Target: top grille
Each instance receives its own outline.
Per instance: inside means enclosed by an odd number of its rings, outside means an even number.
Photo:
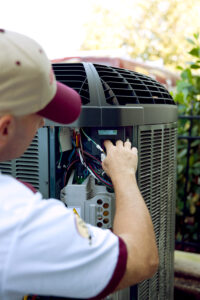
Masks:
[[[105,66],[99,65],[94,65],[101,79],[107,103],[112,105],[141,104],[167,104],[176,105],[173,99],[164,86],[159,83],[153,79],[142,74],[133,71]]]
[[[75,64],[53,64],[52,66],[57,80],[62,83],[67,85],[76,90],[80,95],[82,99],[82,104],[85,105],[90,102],[89,97],[89,93],[87,77],[83,64],[79,63]]]
[[[152,78],[136,72],[128,70],[95,64],[87,63],[72,63],[68,64],[64,63],[53,64],[53,69],[57,80],[75,89],[80,95],[82,99],[82,104],[85,105],[91,103],[91,98],[90,91],[92,88],[92,84],[90,84],[89,79],[95,79],[96,81],[100,80],[103,90],[105,98],[107,104],[121,106],[133,104],[166,104],[175,105],[175,102],[164,86]],[[94,78],[95,76],[99,76],[99,78]],[[94,74],[94,70],[98,71]]]
[[[177,108],[173,99],[164,86],[152,78],[133,71],[107,66],[84,62],[82,63],[59,63],[53,64],[53,69],[57,80],[66,85],[74,89],[80,94],[82,101],[82,110],[79,118],[70,125],[77,127],[102,127],[125,126],[171,123],[177,121]],[[49,126],[57,125],[51,121],[45,123]]]

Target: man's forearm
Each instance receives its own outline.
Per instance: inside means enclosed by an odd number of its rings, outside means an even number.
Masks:
[[[134,274],[136,281],[137,282],[140,277],[139,273],[135,276],[135,271],[137,274],[137,268],[140,269],[141,274],[141,275],[145,277],[145,271],[147,277],[155,272],[158,260],[157,255],[157,251],[153,227],[150,215],[146,205],[138,188],[136,180],[135,175],[131,174],[128,174],[123,176],[118,176],[113,182],[115,190],[116,200],[116,209],[113,228],[113,232],[124,239],[125,243],[126,242],[129,253],[129,267],[133,261],[135,267]],[[135,260],[139,261],[137,266]],[[145,278],[141,277],[141,281]],[[141,271],[141,270],[145,269],[142,273]]]
[[[115,146],[109,141],[105,141],[104,144],[107,152],[107,156],[102,163],[104,169],[109,177],[110,176],[114,187],[116,198],[116,208],[113,228],[113,232],[122,238],[126,244],[128,252],[126,271],[117,289],[120,289],[137,283],[152,276],[158,268],[158,255],[153,227],[150,215],[137,185],[135,175],[137,168],[138,159],[136,147],[131,147],[131,143],[127,140],[127,142],[117,141]]]
[[[135,175],[129,174],[127,176],[123,176],[118,178],[114,181],[114,185],[116,200],[116,209],[115,214],[114,225],[113,229],[117,232],[114,233],[120,234],[129,231],[129,229],[132,234],[132,231],[136,231],[135,234],[144,230],[146,231],[146,225],[150,234],[154,235],[152,224],[148,209],[138,188],[136,180]],[[141,223],[140,228],[138,225]]]

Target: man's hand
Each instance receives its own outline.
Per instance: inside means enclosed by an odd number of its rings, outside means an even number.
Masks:
[[[118,176],[123,176],[128,174],[132,174],[135,175],[137,168],[138,159],[137,154],[137,148],[133,147],[131,147],[131,145],[130,141],[123,142],[120,140],[117,141],[115,146],[111,141],[106,140],[104,143],[106,149],[107,155],[105,159],[103,160],[102,165],[103,169],[112,180],[116,178]]]

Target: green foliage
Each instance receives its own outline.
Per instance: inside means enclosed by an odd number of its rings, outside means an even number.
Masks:
[[[120,0],[116,1],[112,0],[90,0],[91,4],[91,13],[88,17],[84,26],[85,30],[85,37],[80,50],[105,50],[112,55],[112,50],[117,50],[118,55],[123,56],[127,54],[134,59],[139,58],[145,61],[154,61],[161,60],[167,68],[174,71],[177,64],[183,64],[187,61],[189,56],[187,52],[192,44],[194,54],[198,56],[198,47],[194,48],[196,44],[194,40],[199,39],[197,34],[191,39],[185,40],[185,36],[191,36],[195,29],[200,27],[200,20],[199,16],[200,4],[199,0],[190,0],[185,1],[179,0],[166,0],[162,1],[158,0]],[[197,68],[194,64],[193,68]]]
[[[197,139],[191,140],[190,145],[186,139],[178,139],[177,166],[177,207],[176,211],[177,215],[177,230],[176,234],[177,240],[182,240],[183,225],[186,229],[186,236],[184,236],[188,241],[193,242],[197,241],[198,235],[198,215],[200,215],[200,140]],[[181,78],[177,83],[177,87],[176,92],[173,96],[178,105],[179,115],[193,115],[200,116],[200,45],[199,34],[194,34],[192,39],[186,39],[191,44],[192,48],[189,53],[192,58],[192,61],[188,63],[188,66],[184,68],[179,66],[178,69],[181,70]],[[200,137],[200,120],[179,119],[178,130],[178,136],[189,136],[189,132],[194,137]],[[188,177],[186,209],[186,215],[184,215],[184,203],[183,201],[184,197],[185,175],[186,175],[187,163],[189,167]],[[190,157],[187,161],[187,152],[189,148]]]

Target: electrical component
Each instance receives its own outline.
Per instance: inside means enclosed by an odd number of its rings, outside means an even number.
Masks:
[[[59,131],[60,147],[60,151],[64,152],[72,149],[71,135],[70,130],[68,127],[61,127]]]
[[[93,225],[104,228],[111,228],[113,221],[115,206],[115,197],[114,193],[108,192],[105,186],[96,184],[95,180],[90,174],[82,184],[76,184],[74,179],[75,175],[75,169],[71,174],[67,185],[61,190],[60,199],[66,204],[68,208],[76,211],[84,221]]]
[[[87,222],[93,225],[103,228],[111,228],[112,226],[115,207],[115,197],[112,184],[109,177],[106,174],[102,168],[102,162],[106,155],[99,143],[95,142],[83,129],[76,128],[71,130],[72,136],[71,135],[72,149],[67,157],[66,166],[64,174],[64,186],[61,191],[60,198],[67,206],[78,214]],[[118,130],[104,130],[99,133],[118,133]],[[91,148],[90,144],[94,145]]]

